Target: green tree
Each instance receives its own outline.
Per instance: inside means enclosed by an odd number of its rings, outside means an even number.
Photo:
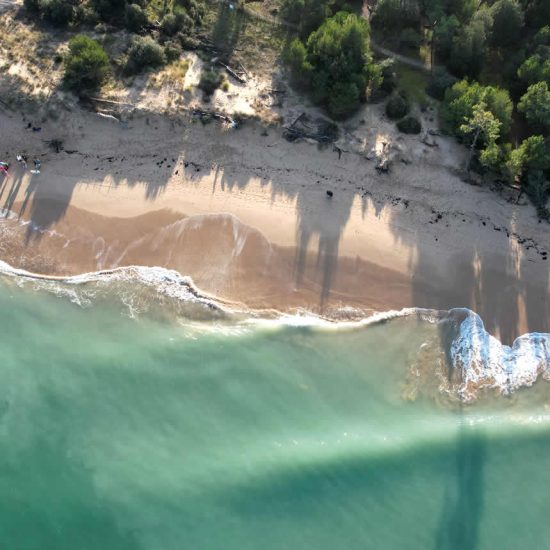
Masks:
[[[483,103],[486,107],[500,123],[500,131],[501,135],[506,135],[510,129],[513,106],[512,102],[507,91],[496,87],[488,86],[482,86],[476,82],[469,83],[468,81],[463,80],[456,83],[446,91],[444,103],[444,115],[447,122],[453,131],[460,137],[464,137],[460,127],[467,120],[471,119],[476,105]]]
[[[521,179],[524,173],[535,171],[544,171],[550,168],[550,157],[543,136],[539,135],[534,135],[525,139],[518,148],[514,149],[510,154],[510,158],[507,164],[513,178],[517,178]]]
[[[105,51],[98,42],[84,35],[78,35],[69,40],[69,51],[65,61],[65,65],[64,82],[67,87],[79,93],[84,93],[97,89],[105,80],[109,72],[109,59]]]
[[[74,9],[73,5],[65,0],[46,0],[41,3],[41,8],[45,19],[54,25],[61,27],[65,27],[73,20],[74,14]]]
[[[550,92],[546,82],[541,82],[529,86],[525,94],[521,98],[518,104],[518,110],[523,113],[529,124],[536,128],[542,129],[550,127]]]
[[[460,28],[460,21],[453,15],[445,16],[440,18],[437,23],[434,30],[434,37],[437,55],[441,59],[445,60],[450,56],[454,40]]]
[[[307,51],[305,46],[299,38],[295,38],[283,53],[283,58],[290,68],[292,79],[294,83],[303,86],[307,86],[311,80],[312,67],[307,58]]]
[[[550,45],[550,25],[545,25],[538,30],[534,37],[535,44],[540,45],[546,45],[546,46]]]
[[[376,5],[376,9],[373,16],[373,20],[378,27],[388,31],[393,30],[398,30],[405,27],[413,27],[419,23],[421,14],[419,3],[415,0],[380,0]]]
[[[127,4],[126,0],[91,0],[91,4],[99,16],[105,21],[112,23],[119,23],[125,19],[126,3]]]
[[[499,139],[501,123],[493,114],[490,110],[488,110],[486,104],[482,101],[474,106],[470,117],[466,119],[465,123],[460,126],[460,131],[465,135],[470,136],[470,149],[466,169],[469,172],[473,155],[479,143],[483,142],[486,148],[493,148],[498,137]]]
[[[506,47],[517,44],[519,40],[524,18],[522,9],[518,2],[514,0],[499,0],[492,6],[491,11],[493,19],[492,36],[492,44],[498,47]]]
[[[459,76],[464,76],[477,77],[481,70],[485,61],[488,51],[488,42],[492,23],[492,19],[488,10],[480,10],[472,21],[468,24],[460,29],[453,41],[449,63],[449,67],[451,71]]]
[[[145,12],[141,6],[137,4],[129,4],[126,9],[126,26],[130,31],[134,32],[138,32],[146,25],[148,21],[147,16]]]
[[[536,53],[525,60],[518,69],[518,77],[524,84],[528,86],[536,83],[542,81],[550,82],[550,58],[540,53]]]
[[[293,41],[285,54],[285,59],[289,63],[294,77],[305,76],[314,100],[328,108],[329,112],[335,116],[342,117],[351,113],[366,96],[366,92],[368,84],[379,84],[381,80],[380,70],[373,64],[369,44],[369,26],[367,20],[346,12],[340,12],[328,19],[315,31],[309,37],[305,46],[300,40]]]
[[[129,74],[136,74],[149,68],[155,68],[163,66],[166,62],[164,50],[159,44],[149,37],[136,37],[133,41],[128,53],[128,58],[125,69],[125,72]]]

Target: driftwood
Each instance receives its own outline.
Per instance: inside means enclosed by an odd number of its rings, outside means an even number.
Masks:
[[[89,97],[90,100],[98,102],[111,104],[116,105],[124,105],[133,107],[135,105],[125,102],[121,102],[107,99],[98,97]]]
[[[225,69],[228,73],[231,76],[239,82],[244,84],[246,81],[243,77],[236,73],[235,70],[220,60],[217,60],[217,63]]]
[[[201,120],[205,121],[214,119],[219,120],[226,122],[235,127],[238,125],[236,120],[222,113],[214,111],[210,111],[199,109],[193,109],[192,114],[198,116]]]
[[[303,112],[283,131],[283,136],[288,142],[293,142],[299,139],[303,139],[307,138],[312,139],[320,143],[331,143],[336,141],[338,133],[337,127],[334,124],[322,119],[317,122],[317,127],[315,128],[308,124],[305,112]]]

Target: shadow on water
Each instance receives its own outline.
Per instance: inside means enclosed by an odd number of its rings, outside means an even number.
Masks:
[[[456,479],[450,483],[445,492],[443,508],[438,528],[436,532],[434,550],[474,550],[478,547],[479,533],[479,527],[482,517],[484,505],[484,482],[485,444],[483,434],[465,423],[462,408],[459,414],[460,427],[457,439],[456,462]]]

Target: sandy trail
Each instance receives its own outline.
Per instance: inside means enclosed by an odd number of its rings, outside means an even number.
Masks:
[[[13,213],[1,222],[0,258],[18,267],[50,274],[71,274],[132,264],[165,266],[192,276],[199,288],[255,308],[273,308],[285,311],[303,308],[328,315],[341,316],[413,306],[437,308],[470,307],[483,316],[489,330],[508,342],[524,331],[550,331],[548,262],[544,253],[550,251],[548,227],[537,222],[533,207],[510,204],[491,191],[466,185],[451,172],[462,162],[459,148],[442,138],[438,148],[425,147],[417,138],[405,138],[402,143],[412,163],[395,162],[391,175],[377,175],[373,162],[358,154],[338,154],[306,143],[290,144],[282,139],[279,128],[266,131],[252,122],[236,131],[194,122],[186,117],[178,121],[155,116],[137,116],[122,125],[74,110],[55,123],[45,123],[40,134],[26,130],[27,121],[16,115],[0,114],[0,154],[13,161],[17,152],[40,155],[44,165],[40,176],[31,176],[14,163],[9,179],[0,184],[0,206]],[[55,154],[44,142],[54,138],[63,139],[65,151]],[[367,147],[374,147],[381,136],[375,131],[366,134]],[[332,199],[326,198],[327,189],[335,192]]]

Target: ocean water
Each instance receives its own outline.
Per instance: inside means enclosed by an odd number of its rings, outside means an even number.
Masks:
[[[401,549],[550,549],[550,426],[547,335],[532,335],[507,349],[484,333],[480,320],[469,312],[404,312],[371,322],[334,325],[306,317],[263,320],[227,310],[196,294],[188,282],[172,272],[130,269],[98,276],[50,282],[6,273],[0,279],[0,547],[15,550],[46,549],[156,550],[207,549]]]

